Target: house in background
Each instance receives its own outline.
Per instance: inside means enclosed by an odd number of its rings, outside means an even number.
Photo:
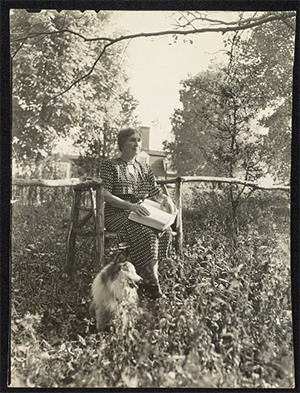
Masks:
[[[167,158],[165,152],[161,151],[154,150],[150,150],[150,127],[141,126],[140,128],[142,141],[141,146],[141,152],[137,155],[137,159],[142,163],[147,163],[151,166],[155,176],[158,179],[165,179],[175,177],[177,176],[176,173],[171,170],[171,163]],[[72,177],[72,171],[73,161],[79,157],[75,155],[63,155],[59,164],[60,175],[64,178],[68,178]]]
[[[141,132],[141,136],[142,140],[140,153],[137,155],[137,159],[142,163],[148,163],[151,167],[157,179],[165,179],[171,177],[176,177],[176,173],[171,170],[171,163],[167,158],[165,152],[161,151],[154,150],[150,150],[150,127],[143,126],[139,128]]]
[[[74,164],[74,160],[78,159],[78,156],[76,155],[63,155],[59,163],[59,167],[60,177],[63,178],[69,178],[73,177],[72,172],[72,168]]]

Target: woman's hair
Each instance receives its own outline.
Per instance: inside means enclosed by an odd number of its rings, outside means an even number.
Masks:
[[[141,136],[141,132],[137,129],[130,127],[123,129],[118,133],[117,139],[118,147],[121,152],[124,145],[124,144],[128,137],[136,133],[137,134],[140,136]]]

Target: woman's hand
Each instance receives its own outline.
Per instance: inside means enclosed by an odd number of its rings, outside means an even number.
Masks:
[[[132,204],[131,207],[131,211],[135,212],[136,213],[141,216],[149,216],[150,214],[148,210],[143,206],[140,204]]]
[[[176,208],[171,198],[167,196],[161,203],[162,210],[163,210],[171,214],[173,214],[176,210]]]

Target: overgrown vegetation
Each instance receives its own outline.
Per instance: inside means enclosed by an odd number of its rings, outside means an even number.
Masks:
[[[170,259],[160,266],[161,283],[167,298],[155,303],[144,304],[136,322],[124,334],[117,324],[111,333],[96,334],[94,322],[88,312],[91,282],[97,271],[95,264],[95,246],[92,240],[79,239],[76,256],[77,265],[72,279],[64,274],[66,237],[68,232],[69,201],[58,198],[47,204],[23,206],[15,202],[12,212],[11,295],[11,386],[42,387],[147,387],[285,388],[294,386],[290,279],[288,198],[281,194],[255,193],[241,204],[239,213],[240,225],[237,245],[234,249],[227,231],[226,206],[221,193],[194,188],[186,190],[184,216],[184,255],[179,259],[172,250]]]

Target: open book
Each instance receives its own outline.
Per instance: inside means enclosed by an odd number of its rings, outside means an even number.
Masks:
[[[130,212],[129,219],[131,220],[156,229],[162,231],[171,225],[172,225],[175,220],[178,211],[177,210],[172,214],[169,213],[161,209],[160,203],[155,202],[148,199],[145,199],[141,204],[149,211],[150,215],[148,216],[141,216],[134,212]]]

